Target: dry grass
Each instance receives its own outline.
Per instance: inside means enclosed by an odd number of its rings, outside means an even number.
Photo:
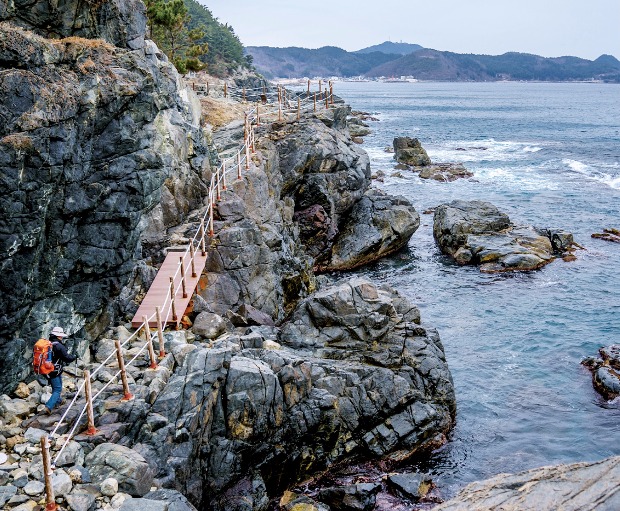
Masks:
[[[90,39],[73,36],[61,39],[51,41],[55,44],[60,45],[60,44],[67,45],[75,45],[81,48],[95,49],[99,49],[111,52],[116,48],[112,45],[101,39]]]
[[[221,98],[201,97],[200,99],[202,110],[202,120],[204,124],[210,124],[216,129],[238,119],[243,119],[245,114],[245,110],[250,108],[246,105]]]
[[[33,149],[34,146],[31,138],[27,135],[26,135],[20,133],[8,135],[0,139],[0,144],[12,146],[15,150],[24,151],[28,150]]]
[[[97,66],[96,65],[93,61],[92,59],[88,58],[82,62],[77,64],[77,68],[83,73],[81,74],[88,74],[94,72]]]

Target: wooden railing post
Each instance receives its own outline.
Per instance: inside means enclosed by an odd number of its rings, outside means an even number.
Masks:
[[[250,144],[252,156],[256,154],[255,147],[255,139],[254,130],[253,126],[250,126]]]
[[[196,275],[195,264],[195,251],[194,247],[193,242],[190,242],[190,252],[191,260],[192,278],[196,278],[197,274]]]
[[[259,108],[259,104],[257,101],[256,112],[256,126],[259,127],[260,127],[260,123]]]
[[[120,372],[124,395],[121,401],[129,401],[134,399],[134,395],[130,393],[127,379],[126,372],[122,350],[121,345],[119,340],[115,340],[116,354]]]
[[[241,153],[239,150],[237,153],[237,179],[240,180],[242,179],[241,174]]]
[[[334,100],[333,87],[333,83],[330,82],[330,101],[331,105],[334,105]]]
[[[226,177],[226,160],[223,160],[222,163],[222,190],[226,191],[227,190]]]
[[[156,308],[156,318],[158,335],[159,343],[159,357],[160,359],[165,357],[165,346],[161,316],[160,308],[158,305]]]
[[[176,312],[175,297],[174,283],[174,279],[171,275],[169,278],[170,282],[170,290],[169,288],[170,293],[171,303],[172,315],[172,319],[173,321],[177,321],[178,317]]]
[[[224,96],[226,99],[228,94],[227,89],[227,84],[225,81],[224,86]]]
[[[310,97],[310,91],[311,83],[310,79],[308,79],[307,88],[307,96]]]
[[[182,293],[183,298],[187,298],[186,282],[185,277],[184,257],[180,257],[181,280],[182,286]]]
[[[90,371],[85,369],[83,373],[85,381],[85,387],[84,385],[86,403],[87,419],[87,429],[85,433],[86,435],[91,436],[97,434],[97,430],[94,424],[94,414],[92,400],[92,396],[90,376]]]
[[[213,195],[213,191],[212,189],[209,195],[210,204],[209,213],[209,230],[208,234],[210,238],[214,236],[214,206]]]
[[[220,174],[220,169],[218,166],[216,173],[216,200],[219,201],[221,200],[221,193]]]
[[[329,107],[329,96],[326,92],[325,97],[325,108],[328,109]]]
[[[56,511],[58,508],[55,501],[55,496],[51,478],[51,463],[49,449],[49,441],[47,435],[43,435],[40,440],[41,446],[42,460],[44,476],[45,490],[46,497],[45,500],[46,504],[45,507],[45,511]]]
[[[249,170],[250,166],[250,149],[248,144],[247,141],[245,145],[246,159],[246,166],[245,164],[246,170]]]
[[[314,104],[313,111],[316,112],[316,105],[317,97],[317,93],[315,92],[313,97],[314,101]]]
[[[148,350],[150,362],[149,369],[155,369],[157,366],[157,362],[153,346],[148,318],[145,314],[143,317],[144,328],[144,332],[147,343]]]
[[[319,87],[318,90],[320,94],[322,91],[322,80],[319,80],[318,85]]]
[[[282,106],[280,102],[278,104],[278,121],[281,122],[282,120]]]
[[[202,219],[200,223],[200,228],[201,248],[201,252],[203,257],[206,256],[205,234],[205,232],[204,219]]]

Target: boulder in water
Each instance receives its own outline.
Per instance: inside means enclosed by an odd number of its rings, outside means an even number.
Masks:
[[[524,271],[537,269],[554,260],[556,254],[564,254],[573,243],[572,235],[560,230],[549,229],[541,230],[528,226],[515,226],[506,214],[488,202],[476,201],[457,201],[441,205],[435,210],[433,232],[436,241],[442,252],[452,257],[459,265],[479,265],[482,272]]]

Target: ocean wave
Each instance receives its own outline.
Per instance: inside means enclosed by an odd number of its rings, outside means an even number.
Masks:
[[[430,146],[426,149],[432,159],[436,159],[439,161],[461,161],[465,162],[470,161],[504,161],[523,160],[529,158],[529,153],[535,153],[543,149],[542,144],[532,144],[531,142],[509,141],[499,141],[492,138],[478,140],[465,140],[453,141],[437,146]]]
[[[601,167],[607,169],[614,168],[618,168],[617,164],[598,165],[596,166],[587,164],[577,160],[569,159],[565,159],[561,162],[573,171],[582,175],[589,179],[600,182],[614,189],[620,189],[620,175],[616,174],[611,174],[607,172],[602,172],[596,168]]]

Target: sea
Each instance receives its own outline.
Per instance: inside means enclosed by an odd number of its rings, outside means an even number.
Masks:
[[[384,181],[372,185],[392,194],[405,196],[421,215],[421,226],[403,251],[357,272],[398,289],[420,308],[423,322],[438,328],[455,385],[457,404],[456,424],[447,444],[428,460],[409,467],[431,475],[442,498],[450,498],[469,482],[552,464],[599,460],[620,453],[620,399],[606,401],[593,389],[590,371],[580,364],[584,357],[595,356],[601,347],[620,342],[620,245],[590,237],[604,228],[620,228],[620,85],[596,83],[424,83],[336,82],[333,90],[356,110],[366,111],[378,120],[368,122],[372,131],[361,146],[369,153],[373,173],[384,172]],[[457,199],[489,201],[508,214],[514,223],[565,229],[585,248],[576,251],[576,261],[558,260],[535,272],[484,275],[475,267],[459,267],[439,252],[432,235],[433,215],[423,212]],[[393,155],[385,151],[398,135],[418,138],[434,162],[462,162],[475,176],[449,183],[421,180],[414,172],[394,170]]]

